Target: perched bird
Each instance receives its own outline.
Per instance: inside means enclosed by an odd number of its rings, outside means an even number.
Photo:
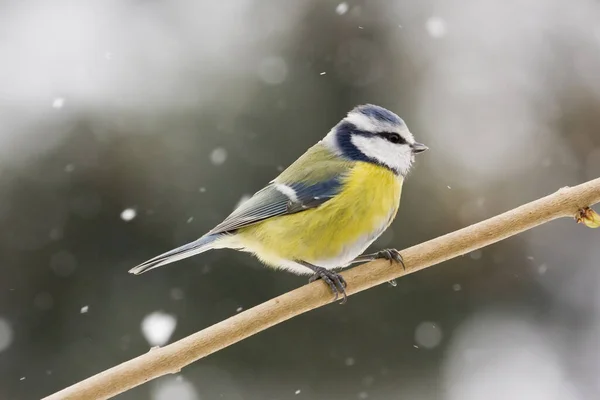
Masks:
[[[232,212],[225,220],[199,239],[153,258],[131,269],[129,273],[138,274],[213,249],[228,248],[252,253],[267,265],[300,274],[311,274],[310,282],[320,278],[329,285],[336,298],[341,294],[346,301],[346,282],[335,270],[356,263],[382,258],[403,263],[398,250],[391,249],[360,256],[390,225],[398,210],[403,182],[414,160],[414,155],[429,148],[417,142],[402,119],[392,112],[379,106],[367,104],[354,108],[321,140],[266,186]]]

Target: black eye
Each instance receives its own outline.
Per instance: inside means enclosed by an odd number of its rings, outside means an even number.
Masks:
[[[393,143],[401,143],[403,140],[401,136],[399,134],[395,133],[389,133],[387,137],[388,140]]]

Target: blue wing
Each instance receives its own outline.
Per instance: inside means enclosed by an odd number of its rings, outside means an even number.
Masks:
[[[239,207],[220,224],[208,233],[197,240],[155,257],[131,269],[131,273],[138,274],[198,254],[216,247],[223,236],[240,228],[277,216],[295,213],[318,207],[334,197],[342,190],[344,178],[351,169],[353,163],[337,156],[323,145],[319,143],[310,149],[283,172],[272,182]]]
[[[215,228],[199,239],[153,258],[133,268],[129,272],[135,274],[140,274],[147,271],[203,252],[214,248],[214,244],[224,235],[235,230],[267,219],[276,216],[294,213],[317,207],[326,202],[337,194],[342,187],[341,176],[314,184],[307,184],[299,183],[293,184],[271,183],[237,208],[234,212]]]
[[[265,187],[241,205],[221,223],[208,233],[213,234],[228,232],[277,216],[295,213],[317,207],[334,197],[342,189],[342,176],[336,176],[325,181],[313,184],[299,183],[286,184],[274,182]]]
[[[342,186],[341,175],[315,184],[296,183],[292,184],[285,184],[274,182],[268,185],[239,207],[219,225],[199,239],[153,258],[133,268],[129,272],[135,274],[140,274],[147,271],[203,252],[214,248],[214,244],[224,235],[235,230],[267,219],[276,216],[294,213],[317,207],[326,202],[337,194]]]

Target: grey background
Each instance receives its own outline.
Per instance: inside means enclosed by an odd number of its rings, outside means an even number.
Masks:
[[[141,261],[201,235],[228,214],[242,198],[256,191],[321,137],[353,106],[368,102],[386,106],[403,117],[418,139],[432,148],[419,158],[405,185],[400,213],[391,228],[373,247],[407,247],[484,219],[557,190],[600,176],[600,78],[600,10],[597,1],[528,0],[519,2],[485,0],[427,1],[151,1],[2,1],[0,6],[0,398],[34,400],[147,351],[151,347],[141,328],[144,318],[175,323],[169,342],[183,337],[305,283],[305,278],[266,269],[250,256],[230,251],[211,252],[136,278],[126,271]],[[599,233],[563,219],[400,280],[395,288],[385,285],[354,296],[345,306],[331,305],[286,322],[187,367],[178,376],[161,378],[119,396],[123,399],[423,399],[474,400],[478,399],[579,400],[600,398]],[[133,220],[121,218],[127,209],[135,210]]]

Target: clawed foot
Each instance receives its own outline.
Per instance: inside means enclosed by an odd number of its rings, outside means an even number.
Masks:
[[[343,277],[339,274],[333,271],[326,269],[322,267],[313,266],[314,273],[309,280],[309,284],[319,279],[321,279],[328,284],[335,296],[334,301],[338,299],[340,294],[344,297],[340,303],[341,304],[346,303],[347,297],[345,289],[347,284]]]
[[[372,261],[378,259],[383,259],[387,260],[391,262],[394,261],[402,265],[403,269],[406,269],[401,255],[398,250],[394,249],[385,249],[376,253],[370,254],[362,255],[353,260],[352,263],[360,263]]]
[[[375,258],[380,259],[385,259],[391,262],[394,261],[402,265],[402,266],[405,271],[405,265],[402,257],[398,250],[394,249],[385,249],[375,253]]]

